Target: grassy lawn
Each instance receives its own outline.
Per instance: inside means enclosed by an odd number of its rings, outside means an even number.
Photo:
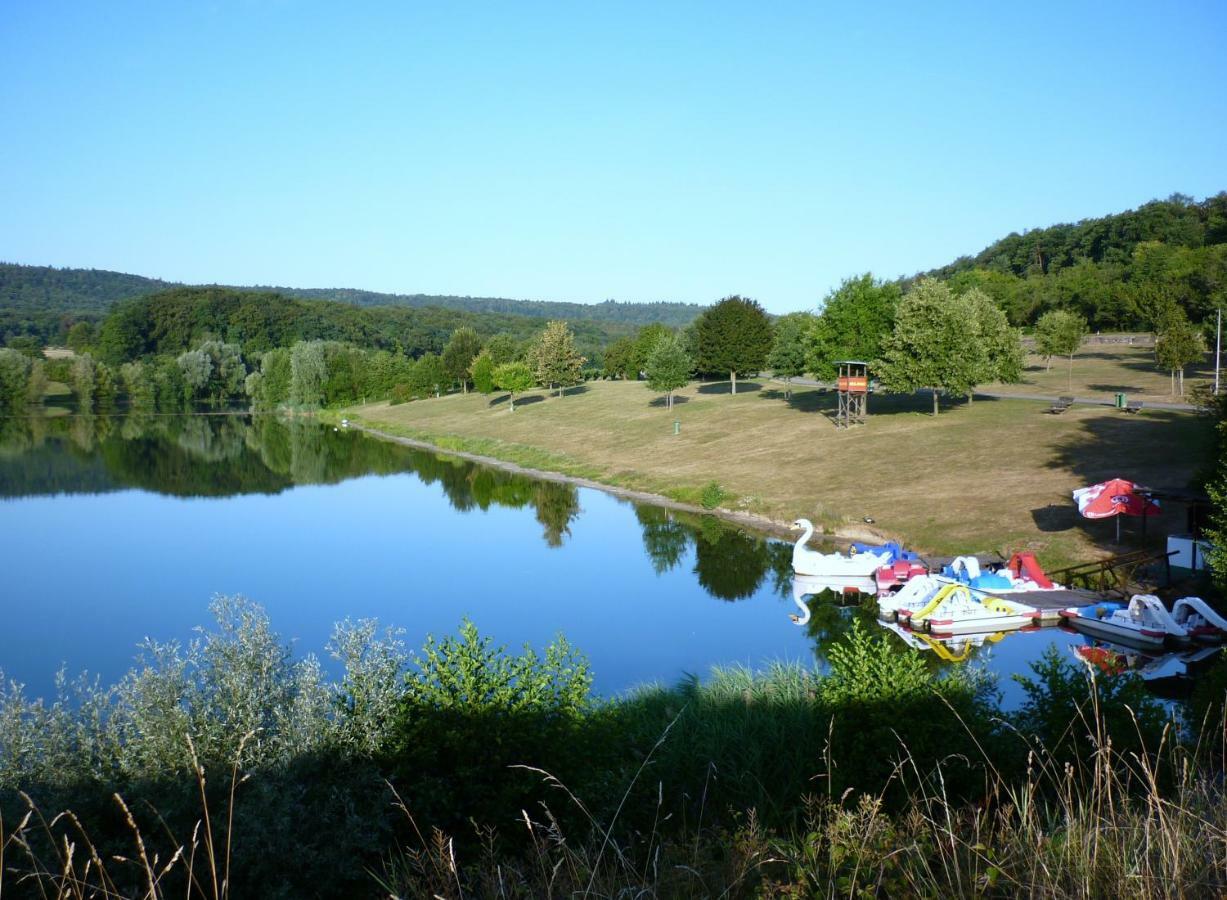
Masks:
[[[524,396],[510,413],[505,394],[449,396],[395,406],[379,403],[344,411],[354,420],[393,433],[430,440],[443,446],[694,501],[704,483],[716,479],[730,495],[723,506],[760,513],[785,522],[803,515],[832,528],[874,518],[876,529],[930,552],[1035,549],[1049,566],[1109,553],[1113,523],[1084,523],[1072,512],[1071,489],[1117,475],[1157,486],[1186,486],[1209,451],[1209,420],[1184,412],[1149,410],[1131,416],[1109,408],[1076,407],[1057,417],[1046,413],[1044,404],[1021,400],[984,400],[947,407],[937,419],[927,414],[929,397],[872,396],[868,425],[843,432],[835,429],[826,415],[835,406],[835,395],[818,389],[795,390],[791,403],[772,385],[752,384],[732,397],[726,384],[691,384],[671,414],[641,382],[593,382],[559,399],[540,392]],[[1178,525],[1184,513],[1175,509],[1150,527],[1152,534]],[[680,435],[673,434],[673,419],[681,421]]]
[[[1126,393],[1131,400],[1188,402],[1188,393],[1198,383],[1213,384],[1213,354],[1208,352],[1201,364],[1188,367],[1185,374],[1185,397],[1172,396],[1170,375],[1156,367],[1152,347],[1106,344],[1102,345],[1085,345],[1074,357],[1072,372],[1072,394],[1081,397],[1102,396],[1109,399],[1117,392]],[[1041,356],[1028,355],[1021,384],[986,386],[986,389],[1011,393],[1040,394],[1055,396],[1070,394],[1070,365],[1066,358],[1052,358],[1050,371]]]

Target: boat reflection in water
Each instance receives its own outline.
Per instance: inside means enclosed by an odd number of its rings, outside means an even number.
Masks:
[[[1070,648],[1074,656],[1094,676],[1113,676],[1132,672],[1141,677],[1153,693],[1164,697],[1177,698],[1187,696],[1195,679],[1218,660],[1223,648],[1219,646],[1200,646],[1163,653],[1147,652],[1138,648],[1099,639],[1083,634],[1083,642]]]

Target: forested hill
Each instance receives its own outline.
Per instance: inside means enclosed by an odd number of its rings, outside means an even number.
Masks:
[[[607,321],[635,325],[662,323],[672,327],[682,327],[694,320],[704,307],[694,304],[667,302],[621,302],[609,299],[597,304],[458,296],[388,294],[351,289],[309,289],[270,287],[264,289],[299,298],[336,301],[362,306],[384,306],[433,307],[477,313],[500,313],[551,319]]]
[[[1134,210],[1010,234],[973,256],[961,257],[950,264],[902,281],[904,288],[923,275],[949,281],[956,293],[971,287],[980,287],[998,303],[1015,325],[1031,325],[1048,309],[1069,309],[1084,316],[1093,328],[1154,330],[1176,309],[1195,322],[1206,320],[1217,306],[1227,305],[1227,191],[1199,201],[1181,194],[1147,203]]]
[[[1222,192],[1199,202],[1179,193],[1166,200],[1151,201],[1134,210],[1087,219],[1071,224],[1060,224],[1013,233],[995,242],[974,256],[964,256],[947,265],[925,274],[946,279],[961,271],[982,268],[1024,276],[1070,266],[1082,260],[1119,265],[1127,264],[1140,243],[1157,241],[1173,247],[1196,248],[1227,243],[1227,192]]]
[[[694,304],[663,302],[646,303],[607,301],[596,304],[423,294],[390,294],[351,289],[308,289],[258,286],[250,288],[234,286],[238,289],[248,289],[313,300],[324,300],[359,306],[396,306],[420,308],[430,307],[472,313],[493,313],[548,319],[584,320],[639,325],[661,322],[674,327],[684,326],[695,318],[703,308]],[[67,269],[0,263],[0,310],[40,313],[105,313],[116,301],[148,295],[182,285],[131,274],[91,269]]]

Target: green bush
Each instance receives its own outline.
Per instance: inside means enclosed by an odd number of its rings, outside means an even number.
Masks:
[[[704,508],[711,509],[718,508],[726,498],[726,492],[719,483],[715,481],[711,481],[703,487],[700,497],[701,504]]]
[[[547,771],[565,782],[582,774],[588,763],[581,725],[594,705],[590,695],[592,679],[587,661],[559,636],[540,656],[528,646],[518,657],[480,636],[474,623],[464,620],[458,637],[430,638],[407,675],[389,746],[396,783],[412,812],[436,827],[461,827],[469,821],[508,821],[542,794],[542,776],[513,766],[530,766]]]
[[[1039,661],[1031,665],[1033,676],[1015,675],[1027,698],[1013,718],[1020,733],[1033,742],[1035,747],[1062,765],[1068,763],[1078,766],[1090,760],[1097,750],[1110,744],[1116,752],[1126,756],[1159,750],[1169,718],[1162,705],[1150,695],[1141,677],[1131,672],[1092,675],[1061,656],[1056,647],[1049,647]]]
[[[946,769],[944,789],[957,795],[976,788],[987,754],[996,757],[993,717],[997,710],[989,681],[972,669],[954,668],[935,678],[921,655],[855,620],[845,637],[826,652],[831,671],[817,683],[817,697],[829,717],[831,784],[836,793],[848,788],[871,793],[883,791],[894,782],[890,795],[900,799],[900,777],[914,786],[916,780],[928,780],[942,767]],[[960,761],[956,767],[944,765],[954,757]]]
[[[413,388],[407,384],[401,383],[395,385],[391,388],[389,400],[389,405],[398,405],[416,399],[416,394]]]

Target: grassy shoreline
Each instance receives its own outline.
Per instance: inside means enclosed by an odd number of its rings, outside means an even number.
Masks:
[[[1190,412],[1150,409],[1132,417],[1110,408],[1081,407],[1053,417],[1037,401],[1004,399],[951,404],[936,418],[926,414],[927,398],[874,395],[866,427],[838,432],[827,417],[835,396],[818,388],[798,388],[787,400],[781,391],[753,382],[731,397],[724,385],[690,384],[672,414],[659,409],[641,382],[594,382],[563,398],[526,394],[511,414],[500,395],[455,395],[394,406],[381,402],[330,413],[332,422],[343,416],[362,427],[450,452],[463,453],[619,490],[643,492],[697,509],[704,486],[715,481],[725,490],[724,513],[750,527],[777,533],[798,516],[808,517],[829,533],[851,539],[890,537],[932,553],[1033,550],[1050,568],[1112,554],[1112,528],[1078,520],[1069,495],[1074,488],[1118,476],[1159,487],[1184,487],[1203,469],[1212,443],[1211,422]],[[1168,510],[1169,519],[1151,525],[1150,535],[1181,531],[1182,510]],[[1126,526],[1126,543],[1138,540]]]

